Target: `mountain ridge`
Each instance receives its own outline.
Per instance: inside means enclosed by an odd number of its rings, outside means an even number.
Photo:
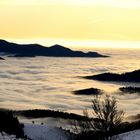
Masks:
[[[69,48],[67,48],[58,44],[56,44],[52,46],[48,47],[38,44],[19,44],[0,39],[0,53],[5,53],[5,54],[17,57],[27,57],[40,56],[44,56],[61,57],[108,57],[108,56],[100,54],[96,52],[89,52],[85,53],[81,51],[75,51]]]
[[[84,77],[87,79],[94,80],[102,81],[115,82],[140,82],[140,69],[136,70],[130,72],[126,72],[121,74],[113,73],[108,73],[110,72],[106,73],[103,73],[95,75],[89,76]]]

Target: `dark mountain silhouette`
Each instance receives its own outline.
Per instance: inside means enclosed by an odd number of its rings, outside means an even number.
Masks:
[[[72,92],[76,95],[100,95],[104,93],[104,91],[100,89],[94,88],[89,88],[87,89],[83,89],[74,91]]]
[[[125,93],[140,93],[140,87],[120,87],[119,90]]]
[[[19,44],[8,42],[4,40],[0,40],[0,52],[3,53],[7,54],[11,56],[20,57],[27,57],[42,56],[46,56],[63,57],[107,57],[109,56],[102,55],[96,52],[91,52],[85,53],[81,51],[74,51],[68,48],[63,47],[63,46],[55,44],[57,45],[55,45],[50,47],[46,47],[38,44]]]
[[[140,82],[140,69],[138,70],[136,70],[134,71],[121,74],[109,73],[105,73],[96,75],[90,76],[85,77],[85,78],[95,80],[104,81],[108,81],[123,82]]]

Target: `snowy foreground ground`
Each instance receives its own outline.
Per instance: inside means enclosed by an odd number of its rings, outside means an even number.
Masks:
[[[26,136],[33,140],[67,140],[68,138],[68,134],[66,133],[62,130],[56,127],[53,127],[45,125],[36,125],[32,124],[28,125],[30,124],[25,124],[24,131]]]
[[[140,130],[136,130],[134,131],[129,132],[122,134],[120,134],[117,140],[140,140]]]
[[[54,127],[53,127],[45,125],[29,124],[25,124],[25,129],[24,127],[25,135],[27,135],[30,139],[35,140],[68,140],[69,135],[62,130],[58,129],[60,128]],[[118,140],[140,140],[140,130],[134,130],[136,131],[127,132],[129,133],[120,134],[117,139]],[[0,133],[0,140],[24,140],[22,139],[16,139],[15,136],[12,135],[10,136],[4,133]]]

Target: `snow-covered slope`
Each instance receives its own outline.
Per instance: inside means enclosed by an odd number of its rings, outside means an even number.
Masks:
[[[140,130],[136,130],[134,131],[133,131],[125,133],[118,135],[116,140],[140,140]]]
[[[45,125],[31,124],[24,124],[24,131],[26,136],[31,139],[36,140],[68,140],[69,134],[60,129],[56,127],[53,127]]]
[[[26,135],[33,140],[68,140],[69,138],[69,134],[60,129],[56,127],[44,125],[30,124],[25,124],[25,126],[24,130]],[[134,131],[133,131],[121,134],[115,137],[114,136],[115,140],[140,140],[140,130],[136,130]]]
[[[67,133],[64,131],[56,127],[44,125],[32,124],[25,124],[24,131],[26,136],[31,139],[34,140],[68,140],[69,138],[69,133]],[[133,131],[121,134],[114,137],[115,140],[140,140],[140,130],[136,130],[134,131]],[[5,133],[0,133],[0,140],[22,140],[24,139],[19,139],[17,138],[13,135],[9,135]]]

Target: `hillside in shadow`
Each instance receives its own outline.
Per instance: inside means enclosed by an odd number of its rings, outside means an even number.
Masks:
[[[140,82],[140,68],[139,70],[131,71],[133,72],[128,72],[120,74],[112,73],[106,73],[90,76],[86,76],[85,78],[93,80],[106,81],[122,82]]]
[[[121,87],[118,89],[124,93],[140,93],[140,87]]]

